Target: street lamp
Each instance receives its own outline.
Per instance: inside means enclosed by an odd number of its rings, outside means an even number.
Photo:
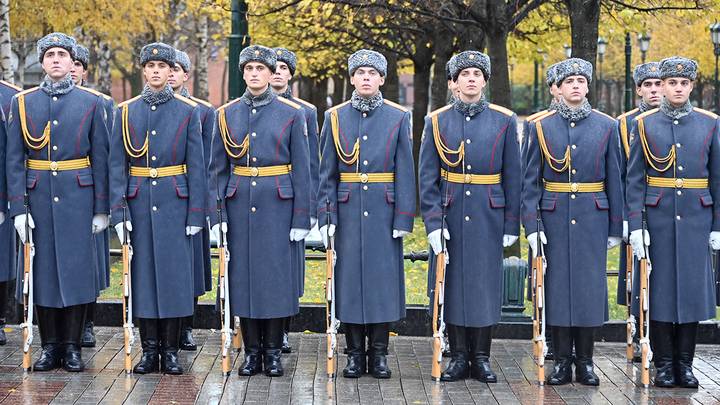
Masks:
[[[598,100],[598,107],[602,108],[601,102],[602,98],[601,96],[602,84],[602,65],[608,42],[602,37],[599,37],[597,42],[598,64],[598,80],[596,84],[596,93]]]
[[[720,112],[720,88],[719,71],[718,64],[720,56],[720,23],[716,22],[710,25],[709,28],[711,36],[711,40],[714,46],[715,64],[714,86],[715,94],[715,108],[716,112]]]
[[[539,89],[539,64],[540,60],[543,50],[538,47],[537,52],[538,56],[534,60],[534,75],[533,98],[533,112],[540,110]]]
[[[572,48],[570,45],[566,44],[563,45],[566,57],[567,58],[569,59],[571,57],[572,53]]]
[[[649,45],[651,38],[648,34],[644,33],[640,33],[639,35],[638,33],[638,43],[641,53],[641,59],[642,63],[646,63],[646,54],[649,48]]]

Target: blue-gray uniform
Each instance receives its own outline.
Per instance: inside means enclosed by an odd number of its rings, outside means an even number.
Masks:
[[[38,87],[20,92],[13,98],[10,116],[8,121],[7,159],[10,217],[25,213],[23,194],[28,190],[30,211],[36,225],[33,234],[36,252],[34,263],[34,304],[46,307],[61,308],[95,301],[100,289],[97,277],[96,251],[91,231],[93,214],[108,214],[108,136],[102,98],[80,86],[74,86],[67,94],[51,96]],[[18,287],[18,298],[23,290]]]
[[[502,302],[502,283],[503,235],[519,235],[520,197],[521,179],[515,113],[500,106],[489,104],[483,111],[471,117],[448,105],[432,113],[426,118],[423,139],[420,152],[419,179],[422,212],[427,234],[441,228],[443,205],[446,216],[446,226],[452,238],[446,243],[451,259],[447,268],[444,317],[446,322],[454,325],[472,327],[485,327],[499,322]],[[446,153],[437,149],[438,143],[452,150],[462,149],[461,153]],[[429,268],[434,269],[432,262]]]
[[[384,99],[382,104],[366,113],[354,108],[349,101],[327,110],[321,135],[323,142],[318,199],[318,219],[320,227],[327,223],[326,201],[329,201],[330,223],[337,225],[335,244],[337,259],[335,270],[336,284],[336,313],[340,322],[356,324],[383,323],[397,321],[405,316],[405,294],[402,238],[393,238],[393,230],[412,231],[415,212],[415,185],[410,114],[405,108]],[[354,145],[359,145],[354,158],[348,159],[346,151],[353,151]],[[333,129],[333,121],[337,121],[337,128]]]
[[[15,279],[15,269],[14,265],[15,249],[14,239],[15,231],[11,220],[7,217],[8,209],[7,190],[5,176],[6,120],[10,111],[10,105],[12,97],[20,91],[21,89],[5,81],[0,80],[0,105],[3,114],[2,131],[2,139],[0,142],[0,146],[2,157],[0,161],[2,175],[0,178],[0,210],[7,215],[4,223],[0,225],[0,257],[4,258],[0,260],[0,283]],[[0,308],[5,308],[4,303],[0,303]],[[0,314],[0,318],[3,318],[4,312]],[[0,297],[5,296],[0,293]]]
[[[643,208],[646,212],[648,229],[651,239],[649,256],[652,261],[652,274],[650,278],[650,320],[683,324],[697,322],[715,317],[715,292],[711,258],[708,246],[708,238],[711,231],[720,231],[720,205],[715,202],[720,200],[720,129],[717,114],[696,108],[687,115],[673,119],[656,108],[640,115],[633,121],[627,180],[627,200],[630,232],[641,228]],[[634,277],[633,296],[637,295],[638,279]],[[669,154],[673,156],[668,162],[657,162]],[[637,299],[632,308],[637,315]]]
[[[547,324],[566,327],[576,326],[585,327],[601,326],[608,318],[606,268],[608,236],[620,237],[622,232],[623,187],[621,183],[619,139],[615,120],[593,109],[587,117],[577,122],[570,122],[554,111],[539,118],[531,129],[528,140],[528,160],[523,189],[523,224],[529,234],[536,231],[536,208],[539,201],[542,217],[540,226],[547,236],[545,251],[548,267],[545,282]],[[537,179],[542,166],[542,179]],[[539,187],[539,181],[544,182],[544,187]]]
[[[112,225],[121,223],[123,218],[122,197],[127,196],[127,220],[132,223],[131,242],[134,252],[132,264],[132,280],[134,315],[140,318],[164,319],[188,316],[193,313],[193,288],[192,251],[190,237],[186,236],[186,226],[205,226],[206,180],[202,149],[200,112],[195,101],[176,95],[167,101],[152,105],[139,96],[118,105],[111,146],[111,181]]]
[[[219,108],[212,149],[211,173],[224,200],[224,219],[228,224],[228,241],[231,258],[228,270],[231,312],[233,316],[256,319],[272,319],[292,316],[299,311],[297,267],[298,263],[293,253],[298,249],[298,242],[291,242],[289,236],[291,228],[310,229],[310,168],[304,112],[299,104],[272,94],[269,87],[263,95],[265,102],[258,106],[245,96]],[[217,218],[212,216],[213,224],[217,223]]]

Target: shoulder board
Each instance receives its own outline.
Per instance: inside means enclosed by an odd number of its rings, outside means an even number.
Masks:
[[[695,107],[694,110],[695,111],[702,114],[706,115],[714,119],[718,119],[718,115],[710,111]]]
[[[592,109],[592,111],[593,111],[605,117],[606,117],[614,122],[616,122],[616,119],[609,115],[603,112],[596,109]]]
[[[316,109],[316,106],[307,101],[304,100],[296,97],[294,97],[293,100],[310,108],[315,109]]]
[[[194,97],[191,96],[190,99],[195,102],[203,105],[210,108],[214,108],[212,104],[210,102]]]
[[[188,98],[182,96],[178,94],[174,94],[174,97],[179,100],[193,107],[196,107],[198,103]]]
[[[139,95],[135,97],[125,101],[118,104],[118,107],[122,107],[140,99],[142,97]]]
[[[526,117],[526,121],[530,122],[543,115],[547,113],[550,110],[541,110]]]
[[[342,103],[332,107],[326,110],[326,112],[331,112],[340,108],[352,102],[349,100]]]
[[[33,92],[39,89],[39,87],[34,87],[29,89],[21,91],[20,92],[16,94],[16,96],[21,95],[25,95]]]
[[[429,113],[428,116],[431,117],[439,114],[450,109],[454,105],[450,104],[435,110]]]
[[[615,119],[620,120],[626,118],[626,117],[635,113],[640,110],[638,109],[640,108],[635,108],[620,115]]]
[[[230,101],[222,105],[217,109],[219,110],[224,109],[241,100],[239,99],[241,98],[237,98],[235,99]]]
[[[489,108],[502,113],[508,116],[510,116],[515,115],[513,111],[502,106],[490,103],[488,106]]]
[[[6,86],[19,92],[23,89],[11,83],[4,80],[0,80],[0,83]]]
[[[649,110],[637,116],[635,119],[636,120],[644,119],[646,117],[655,113],[659,111],[659,108],[656,108]]]
[[[556,112],[556,110],[549,110],[551,111],[547,111],[547,113],[538,117],[536,117],[534,122],[539,122],[550,116],[554,115]]]
[[[85,91],[95,95],[100,96],[107,100],[113,99],[111,97],[105,94],[93,89],[83,86],[76,85],[77,88]]]
[[[396,103],[386,99],[383,99],[384,103],[391,106],[396,108],[402,111],[403,112],[408,112],[408,109],[399,104]]]
[[[292,107],[296,109],[301,109],[302,107],[298,104],[283,97],[279,96],[277,96],[278,101],[279,101]]]

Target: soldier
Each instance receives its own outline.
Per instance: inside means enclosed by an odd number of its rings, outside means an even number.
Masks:
[[[157,372],[159,367],[167,374],[182,374],[183,370],[178,360],[181,318],[193,314],[192,236],[198,233],[206,222],[205,208],[207,188],[202,150],[200,111],[194,101],[173,93],[166,81],[176,60],[174,48],[162,43],[152,43],[142,48],[139,59],[146,81],[142,94],[118,105],[111,148],[111,189],[112,221],[121,242],[127,228],[134,254],[132,260],[132,287],[134,315],[138,318],[142,349],[142,357],[133,370],[136,374]]]
[[[379,89],[384,82],[387,71],[387,61],[383,55],[369,50],[359,50],[348,58],[348,70],[354,90],[351,99],[326,111],[321,137],[323,143],[318,200],[320,232],[327,247],[329,237],[335,236],[335,246],[337,261],[335,269],[337,318],[344,324],[348,358],[342,375],[347,378],[358,378],[368,371],[376,378],[390,378],[391,372],[386,359],[389,339],[390,323],[405,317],[405,301],[402,238],[412,231],[415,211],[415,182],[412,149],[411,114],[402,106],[384,99]],[[370,348],[366,358],[365,337]]]
[[[606,250],[619,244],[622,231],[623,190],[619,165],[620,146],[615,120],[593,109],[585,98],[592,75],[592,64],[581,59],[571,58],[559,63],[555,69],[556,81],[561,98],[556,109],[537,119],[528,136],[527,164],[523,190],[523,218],[525,229],[531,232],[527,237],[534,256],[538,255],[538,238],[543,245],[548,267],[545,279],[545,307],[547,323],[552,330],[555,367],[547,381],[551,385],[567,384],[572,380],[573,345],[575,350],[576,381],[586,385],[599,385],[599,380],[593,369],[593,331],[607,320]],[[536,233],[537,206],[541,213],[540,234]]]
[[[68,371],[82,371],[84,367],[80,348],[86,308],[99,294],[97,262],[93,235],[102,232],[108,225],[108,137],[103,99],[93,92],[75,84],[69,74],[75,55],[75,39],[61,33],[52,33],[37,41],[38,58],[46,74],[40,86],[18,93],[13,99],[8,122],[7,155],[7,176],[10,206],[9,216],[14,218],[14,224],[22,242],[26,242],[26,225],[32,228],[35,246],[34,271],[34,300],[43,353],[34,364],[34,371],[48,371],[61,366]],[[30,215],[25,215],[24,195],[28,196]],[[22,295],[22,285],[17,285],[18,301]]]
[[[629,134],[634,118],[643,113],[658,106],[662,98],[662,83],[660,79],[660,62],[648,62],[635,67],[633,77],[636,87],[636,94],[641,98],[639,107],[631,110],[617,117],[622,148],[620,163],[623,185],[626,179],[626,167],[630,152]],[[627,261],[626,249],[628,237],[628,229],[627,216],[624,214],[623,229],[623,241],[620,247],[620,254],[617,293],[617,305],[627,305],[626,292],[626,277],[625,268]],[[639,342],[639,336],[636,332],[633,339],[634,354],[633,361],[637,362],[641,361]]]
[[[270,82],[270,86],[275,94],[295,102],[301,105],[305,114],[308,133],[308,142],[310,153],[311,197],[311,229],[317,222],[317,204],[318,170],[319,162],[317,109],[313,104],[292,95],[292,90],[289,84],[295,74],[297,63],[296,54],[284,48],[274,48],[277,58],[277,65],[276,70]],[[303,240],[297,244],[298,249],[296,253],[300,272],[298,276],[299,294],[300,298],[304,293],[304,267],[305,257],[304,253],[305,247]],[[287,318],[284,323],[283,344],[282,349],[283,353],[291,353],[291,347],[289,343],[288,334],[290,318]]]
[[[174,92],[197,103],[197,107],[200,111],[200,118],[202,129],[203,152],[204,164],[207,169],[209,163],[210,149],[215,121],[215,109],[208,101],[199,99],[191,96],[185,85],[188,80],[191,69],[191,62],[189,56],[183,51],[176,50],[176,64],[172,67],[168,82]],[[197,307],[198,297],[213,289],[211,262],[210,241],[209,227],[205,227],[200,233],[192,237],[193,251],[194,295],[193,308]],[[182,319],[180,343],[180,349],[191,351],[198,350],[192,334],[194,316],[192,315]],[[212,216],[215,211],[215,193],[207,189],[206,193],[208,200],[206,206],[206,216]]]
[[[101,291],[110,286],[109,228],[93,236],[96,244],[98,264],[98,282]],[[89,50],[85,47],[78,44],[76,47],[76,53],[70,73],[72,79],[77,85],[85,86],[88,73],[89,59]],[[94,332],[94,326],[96,302],[87,304],[85,324],[82,339],[82,347],[95,347],[96,343]],[[86,90],[93,92],[103,98],[105,112],[107,119],[108,134],[112,126],[112,118],[114,106],[114,102],[111,97],[86,87]]]
[[[498,382],[489,362],[492,326],[499,322],[502,302],[503,266],[503,248],[516,243],[519,233],[521,175],[515,113],[505,108],[485,101],[484,89],[490,77],[491,68],[488,56],[475,50],[457,54],[451,67],[452,78],[460,94],[451,104],[433,112],[426,118],[419,165],[421,208],[430,245],[436,255],[443,250],[442,238],[446,238],[449,260],[446,274],[444,315],[452,356],[451,362],[441,376],[441,381],[455,381],[470,376],[484,382]],[[429,269],[436,268],[431,262]]]
[[[310,230],[311,179],[305,114],[300,104],[274,95],[269,85],[277,63],[276,53],[271,49],[257,44],[243,49],[238,62],[248,88],[243,96],[219,108],[212,151],[211,174],[218,191],[224,198],[223,223],[217,224],[217,218],[213,217],[213,232],[226,231],[231,257],[228,270],[231,314],[240,317],[245,350],[245,359],[239,370],[240,375],[250,376],[263,371],[269,376],[283,376],[281,357],[284,318],[297,314],[299,310],[298,261],[295,253]]]
[[[0,260],[0,346],[5,345],[7,341],[4,330],[6,323],[5,315],[8,301],[7,293],[8,289],[8,282],[15,280],[15,247],[14,230],[10,221],[6,221],[7,209],[7,194],[5,173],[6,123],[6,118],[9,114],[11,98],[22,89],[4,80],[0,80],[0,106],[3,114],[0,132],[0,166],[0,206],[0,257],[4,258]]]
[[[670,57],[659,62],[664,97],[658,107],[637,116],[632,125],[630,153],[627,177],[627,199],[630,240],[635,256],[644,258],[643,239],[650,241],[649,256],[653,264],[649,288],[650,335],[656,372],[655,385],[661,387],[679,386],[689,388],[698,387],[698,382],[692,371],[698,322],[715,317],[715,296],[711,258],[708,245],[714,250],[720,249],[720,205],[712,201],[720,201],[720,123],[717,115],[692,106],[689,100],[697,74],[698,66],[695,61],[680,57]],[[638,296],[637,282],[633,282],[633,295]],[[643,216],[648,224],[643,238]]]

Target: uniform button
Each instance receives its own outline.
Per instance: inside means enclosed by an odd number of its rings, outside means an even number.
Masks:
[[[677,193],[678,196],[681,196],[682,195],[682,191],[680,190],[678,190]]]
[[[253,137],[256,137],[257,134],[254,132],[250,135]]]
[[[678,169],[679,171],[683,171],[684,169],[684,167],[683,166],[679,166]]]
[[[58,198],[57,196],[53,198],[54,203],[55,202],[59,202],[59,196]]]
[[[574,128],[575,126],[575,122],[571,122],[570,125],[570,126]]]
[[[152,111],[155,111],[157,107],[154,105],[152,105],[151,108]]]
[[[469,170],[473,168],[472,167],[471,165],[467,165],[467,169]]]
[[[571,194],[570,197],[572,199],[576,199],[576,195],[575,194]]]
[[[366,139],[368,138],[367,135],[365,135],[361,138],[364,140],[368,140]]]
[[[678,125],[679,121],[678,120],[674,120],[673,123],[673,124]]]
[[[469,190],[467,190],[466,193],[467,196],[470,196],[471,195],[471,191]]]
[[[368,165],[368,161],[366,160],[364,160],[363,163],[363,165],[367,166]]]
[[[152,209],[153,211],[157,211],[158,210],[157,206],[153,206]]]
[[[257,161],[257,157],[252,157],[252,161],[255,162]]]
[[[55,96],[52,97],[53,101],[57,101],[58,98]]]
[[[679,148],[681,148],[682,145],[680,143],[676,143],[676,147]]]
[[[151,133],[152,135],[156,135],[156,130],[152,130]]]
[[[364,211],[363,214],[366,218],[369,214],[367,211]]]
[[[571,147],[574,151],[577,147],[574,143]]]
[[[468,116],[466,116],[466,121],[470,121],[471,118]]]
[[[576,174],[576,169],[572,169],[571,172],[572,174]]]
[[[681,218],[680,214],[679,216],[678,214],[676,217],[676,220],[680,220]]]
[[[57,172],[56,171],[52,171],[52,175],[55,176],[57,176]]]
[[[256,184],[256,181],[252,181],[251,184],[252,186],[256,186],[257,182]]]
[[[471,142],[470,138],[469,140],[468,138],[466,141],[467,144],[470,144]]]
[[[366,185],[364,185],[363,188],[363,190],[367,191],[368,190],[368,186]]]
[[[251,111],[253,115],[254,114],[256,113],[256,109],[252,109]]]
[[[59,150],[58,149],[57,145],[53,145],[52,149],[55,151]]]
[[[256,212],[256,207],[251,207],[251,212]]]
[[[572,225],[576,224],[576,220],[574,219],[572,219],[571,222],[571,224],[574,224]]]
[[[470,221],[470,217],[469,216],[465,216],[465,218],[464,218],[466,222],[469,221]]]
[[[362,115],[363,118],[367,117],[367,113],[363,112]]]
[[[151,184],[154,186],[158,185],[157,184],[157,181],[153,180]]]
[[[157,159],[156,156],[152,156],[151,159],[151,160],[155,161]]]
[[[53,120],[53,125],[57,126],[58,125],[58,121],[57,120]]]

